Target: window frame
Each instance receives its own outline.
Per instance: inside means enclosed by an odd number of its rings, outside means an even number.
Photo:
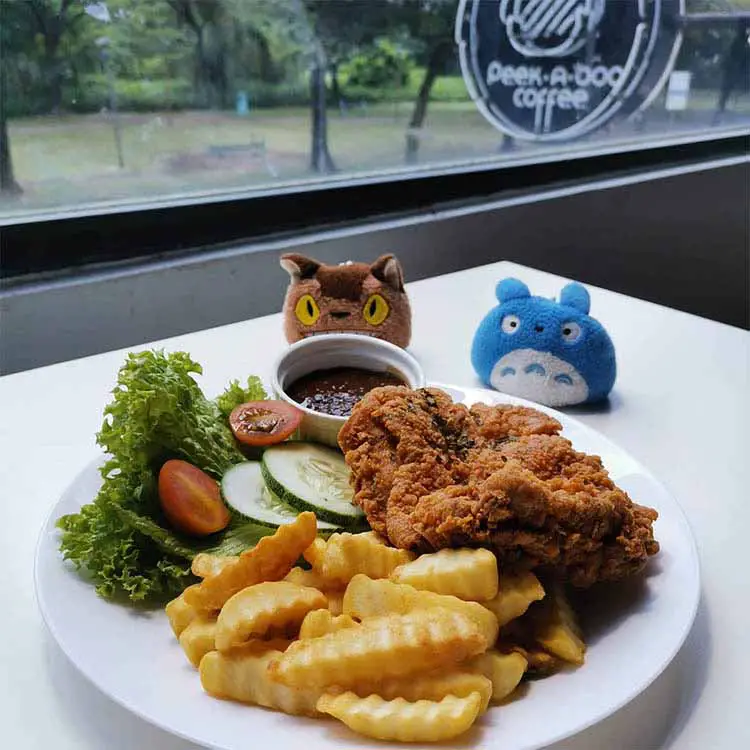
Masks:
[[[626,149],[615,143],[594,151],[525,156],[521,158],[496,158],[452,167],[436,166],[419,170],[387,173],[364,178],[356,176],[272,189],[170,200],[164,199],[133,206],[98,207],[0,219],[0,288],[9,288],[33,280],[73,275],[113,264],[132,264],[198,254],[202,251],[257,241],[292,237],[337,227],[351,227],[385,217],[394,218],[412,216],[435,207],[454,206],[533,193],[657,169],[685,166],[722,158],[747,156],[750,144],[750,128],[744,127],[633,144]]]

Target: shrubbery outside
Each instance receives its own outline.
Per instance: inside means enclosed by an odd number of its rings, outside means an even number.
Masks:
[[[507,140],[482,118],[469,96],[460,72],[453,37],[457,0],[107,0],[0,0],[1,66],[0,105],[0,212],[83,204],[102,200],[141,199],[184,192],[265,185],[334,173],[345,174],[479,158],[541,147]],[[706,129],[715,123],[728,52],[735,38],[730,27],[688,29],[675,67],[693,73],[689,108],[676,114],[664,111],[663,95],[639,121],[616,121],[587,140],[635,141],[675,131]],[[750,122],[750,101],[746,84],[732,90],[722,122]],[[749,0],[693,0],[690,11],[725,11],[750,5]],[[579,148],[579,143],[554,148]]]

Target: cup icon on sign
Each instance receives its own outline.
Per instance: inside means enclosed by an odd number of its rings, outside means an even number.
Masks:
[[[604,13],[606,0],[500,0],[500,20],[505,26],[509,42],[517,52],[528,57],[562,57],[572,54],[585,45],[588,37],[597,27]]]

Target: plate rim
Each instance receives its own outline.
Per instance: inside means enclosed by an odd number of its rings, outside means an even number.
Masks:
[[[694,582],[689,611],[682,629],[669,652],[661,660],[658,667],[650,672],[649,676],[620,700],[596,713],[584,722],[569,730],[564,730],[549,738],[541,745],[537,742],[516,745],[514,750],[536,750],[572,737],[593,727],[619,711],[648,689],[664,672],[681,650],[694,626],[702,595],[702,576],[700,554],[692,524],[680,503],[667,486],[637,459],[604,434],[575,417],[545,405],[483,387],[465,386],[429,381],[427,386],[461,392],[465,396],[475,394],[495,405],[506,403],[528,407],[546,413],[560,421],[564,430],[566,422],[594,436],[607,447],[627,456],[634,466],[669,497],[685,530],[691,554],[690,558],[691,578]],[[87,682],[119,706],[148,724],[188,742],[216,750],[226,750],[226,746],[192,736],[129,703],[125,699],[102,686],[95,676],[79,665],[65,648],[41,593],[40,569],[40,554],[49,530],[54,528],[53,518],[68,491],[88,472],[101,466],[105,454],[101,453],[83,466],[52,505],[42,524],[35,544],[33,574],[35,598],[46,629],[66,659]],[[59,556],[59,562],[64,565],[68,562]]]

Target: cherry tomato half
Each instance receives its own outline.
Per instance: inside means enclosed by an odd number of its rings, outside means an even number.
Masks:
[[[302,418],[302,412],[282,401],[274,400],[250,402],[239,405],[231,413],[229,419],[230,426],[236,439],[244,444],[254,446],[264,446],[281,442],[290,436],[298,427]]]
[[[218,483],[203,471],[189,463],[181,460],[174,459],[166,462],[160,470],[158,480],[158,492],[162,508],[169,522],[178,530],[193,536],[205,536],[225,528],[230,520],[230,513],[222,500]]]

